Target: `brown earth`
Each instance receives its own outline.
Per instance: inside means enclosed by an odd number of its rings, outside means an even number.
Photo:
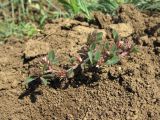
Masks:
[[[160,120],[160,31],[159,23],[160,17],[159,15],[150,16],[140,12],[131,6],[122,6],[119,12],[118,18],[112,18],[97,16],[96,19],[103,29],[99,29],[94,25],[90,25],[86,22],[82,22],[66,19],[67,20],[62,19],[53,21],[53,24],[49,24],[45,26],[45,33],[38,35],[32,39],[24,41],[15,39],[10,39],[4,44],[0,44],[0,120],[71,120],[75,119],[82,120],[147,120]],[[122,36],[134,41],[138,45],[139,51],[137,54],[132,54],[124,59],[123,57],[119,64],[111,66],[104,66],[98,76],[94,75],[90,76],[84,76],[71,82],[66,82],[55,80],[51,85],[47,86],[39,85],[39,82],[35,83],[29,88],[25,90],[23,83],[27,76],[32,73],[34,68],[38,66],[37,61],[50,50],[54,50],[60,59],[61,64],[66,64],[66,53],[77,52],[87,41],[88,34],[95,30],[104,32],[104,39],[111,39],[110,29],[112,25],[119,31]],[[120,27],[122,23],[126,23],[124,28],[128,27],[134,29],[127,31]],[[112,19],[107,21],[107,25],[101,18]]]

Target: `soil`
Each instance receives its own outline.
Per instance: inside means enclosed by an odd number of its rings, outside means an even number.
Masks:
[[[81,120],[160,120],[160,31],[159,23],[160,19],[160,15],[148,15],[139,11],[132,6],[128,5],[124,5],[118,12],[118,18],[101,17],[97,17],[98,26],[84,22],[80,22],[75,20],[65,19],[54,20],[53,23],[45,26],[45,32],[36,36],[29,40],[19,40],[16,38],[11,38],[4,44],[0,44],[0,119],[3,120],[72,120],[76,119]],[[53,49],[56,53],[62,65],[67,63],[66,54],[75,53],[87,42],[87,38],[90,33],[96,30],[104,33],[103,39],[111,39],[111,25],[114,25],[114,28],[126,35],[125,37],[137,44],[139,51],[137,54],[132,54],[122,59],[117,65],[109,66],[103,66],[100,73],[86,76],[82,76],[70,82],[56,80],[49,86],[40,85],[38,81],[34,82],[27,90],[23,84],[28,75],[33,73],[38,65],[38,60],[43,56],[47,54],[47,52]],[[127,25],[132,26],[133,30],[128,33],[119,26],[126,23],[125,30]],[[108,22],[103,22],[101,18],[109,18]],[[108,25],[103,25],[107,23]]]

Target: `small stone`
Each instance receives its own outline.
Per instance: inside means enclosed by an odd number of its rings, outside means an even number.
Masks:
[[[123,69],[120,67],[118,67],[118,70],[121,71]]]
[[[72,114],[67,114],[66,118],[70,120],[70,119],[74,119],[74,118]]]

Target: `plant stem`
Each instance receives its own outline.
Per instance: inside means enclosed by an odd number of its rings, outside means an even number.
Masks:
[[[25,15],[25,9],[24,4],[24,0],[21,0],[21,4],[23,15],[24,17]]]
[[[14,8],[14,4],[13,0],[11,0],[11,4],[12,14],[13,23],[15,19],[15,13]]]

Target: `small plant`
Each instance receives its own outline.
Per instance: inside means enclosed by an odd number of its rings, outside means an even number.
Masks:
[[[20,32],[22,36],[26,36],[31,37],[36,34],[38,30],[37,30],[35,26],[29,23],[20,23],[17,29],[17,31],[19,31]],[[18,32],[14,32],[17,33],[18,35]]]
[[[27,84],[33,81],[38,79],[42,81],[41,82],[45,85],[46,85],[50,82],[49,81],[53,80],[57,78],[61,79],[66,78],[70,78],[74,76],[73,71],[73,69],[71,68],[67,70],[60,67],[59,67],[57,58],[56,57],[54,51],[50,51],[46,57],[44,57],[40,63],[41,73],[38,75],[34,76],[34,75],[27,78],[27,81],[26,79],[25,84]]]
[[[160,0],[99,0],[99,6],[96,8],[104,12],[114,15],[116,10],[122,5],[125,4],[132,4],[139,8],[139,9],[143,10],[156,11],[160,11]]]
[[[4,0],[0,3],[0,7],[3,19],[6,21],[6,20],[11,19],[13,23],[28,22],[33,22],[38,23],[38,24],[40,27],[43,26],[46,21],[51,19],[54,18],[54,11],[59,11],[60,9],[56,6],[55,6],[53,1],[56,1],[54,0],[40,0],[42,1],[34,0],[10,0],[4,1]]]
[[[91,19],[91,15],[88,5],[87,7],[87,2],[84,0],[59,0],[59,2],[63,4],[64,7],[68,13],[68,17],[69,16],[73,17],[80,14],[84,15],[89,21]]]
[[[28,77],[25,83],[27,84],[33,81],[38,79],[42,81],[41,82],[45,85],[49,84],[48,83],[48,80],[53,79],[55,79],[56,76],[54,75],[59,75],[57,71],[55,69],[55,72],[53,68],[52,70],[53,65],[57,64],[57,59],[56,59],[54,51],[50,51],[46,57],[44,57],[40,63],[41,73],[39,75],[33,76]],[[54,72],[55,74],[52,73]]]
[[[133,4],[139,8],[139,9],[143,10],[156,11],[160,11],[160,0],[128,0],[128,2]]]
[[[9,21],[10,22],[0,22],[0,39],[5,39],[3,38],[9,37],[14,35],[18,37],[22,37],[25,36],[30,37],[34,36],[37,32],[38,31],[36,27],[30,23],[24,23],[22,22],[18,24],[18,25],[14,23]]]
[[[107,42],[104,44],[103,45],[102,38],[103,33],[93,33],[94,39],[94,40],[92,39],[91,43],[87,44],[90,46],[86,46],[86,47],[82,49],[85,49],[83,53],[79,53],[87,57],[78,58],[85,62],[81,62],[81,64],[84,64],[90,67],[98,67],[104,63],[106,63],[108,65],[112,65],[118,63],[120,61],[120,57],[123,57],[130,54],[132,52],[137,52],[137,50],[135,46],[127,40],[123,40],[119,39],[118,33],[114,30],[113,31],[113,37],[115,41],[111,44]]]
[[[78,55],[70,55],[70,60],[69,58],[70,64],[67,65],[70,67],[65,68],[59,67],[57,59],[55,55],[54,51],[49,52],[47,56],[43,58],[41,64],[42,72],[40,75],[36,76],[32,76],[28,78],[26,82],[27,84],[33,81],[38,79],[41,80],[42,83],[46,85],[48,84],[50,80],[54,80],[56,78],[62,79],[66,79],[73,78],[75,75],[75,70],[81,68],[81,73],[90,69],[99,68],[104,64],[111,65],[113,65],[119,62],[121,57],[123,57],[130,54],[132,52],[137,52],[137,50],[134,45],[133,45],[127,40],[122,40],[119,38],[118,34],[114,29],[113,32],[113,37],[115,41],[111,44],[107,42],[105,44],[102,42],[102,38],[103,34],[101,33],[102,32],[98,33],[96,31],[91,34],[86,45],[83,47],[82,48]]]
[[[121,5],[128,2],[126,1],[128,0],[99,0],[99,5],[100,3],[99,9],[103,11],[111,14],[115,14],[115,12],[119,7]]]

